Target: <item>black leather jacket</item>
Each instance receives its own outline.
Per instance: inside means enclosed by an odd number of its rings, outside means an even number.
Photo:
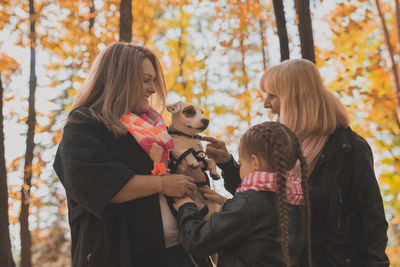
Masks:
[[[224,205],[223,211],[214,213],[208,221],[204,221],[193,203],[184,204],[179,210],[177,218],[181,243],[189,254],[200,257],[218,252],[218,266],[237,267],[249,267],[266,266],[270,267],[283,266],[281,244],[280,229],[276,193],[264,191],[247,191],[238,193]],[[306,252],[305,219],[305,211],[304,206],[295,206],[289,205],[289,246],[292,266],[299,266]]]
[[[372,152],[367,142],[349,128],[338,127],[335,132],[331,134],[316,164],[310,177],[312,190],[311,195],[312,221],[311,225],[313,258],[314,266],[332,266],[383,267],[389,266],[389,261],[385,253],[387,242],[387,223],[385,217],[382,199],[374,171]]]
[[[389,267],[389,261],[385,253],[387,242],[387,227],[381,195],[374,171],[372,152],[367,142],[349,128],[338,127],[329,137],[314,168],[310,177],[311,183],[311,237],[313,266],[322,267],[350,266],[355,267]],[[222,169],[226,189],[231,192],[240,184],[239,167],[232,158],[231,161],[218,166]],[[301,266],[308,266],[306,262]]]

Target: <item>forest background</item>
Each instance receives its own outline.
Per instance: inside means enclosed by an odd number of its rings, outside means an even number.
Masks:
[[[139,0],[0,0],[0,154],[0,266],[70,266],[70,242],[65,193],[52,168],[55,151],[62,134],[62,128],[73,100],[96,55],[114,41],[128,41],[151,48],[161,58],[169,92],[167,103],[183,100],[201,105],[212,123],[205,134],[226,140],[231,152],[236,150],[238,138],[248,127],[262,121],[275,119],[262,108],[262,96],[258,86],[259,78],[265,69],[285,59],[303,57],[316,62],[326,85],[348,108],[351,118],[351,127],[370,142],[374,152],[376,172],[384,200],[386,216],[389,223],[389,242],[387,251],[393,266],[400,266],[400,86],[399,72],[400,52],[400,13],[399,0],[253,0],[246,1],[238,0]],[[213,186],[224,194],[220,181]]]

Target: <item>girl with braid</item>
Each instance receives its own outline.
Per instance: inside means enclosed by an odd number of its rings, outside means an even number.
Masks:
[[[277,122],[266,122],[252,127],[241,137],[239,147],[240,175],[242,182],[233,198],[228,200],[209,189],[201,189],[206,197],[217,201],[223,204],[222,211],[214,213],[208,221],[204,222],[195,205],[189,197],[177,199],[174,205],[178,212],[177,218],[181,243],[189,254],[202,257],[218,252],[218,266],[222,267],[249,266],[247,267],[266,266],[270,267],[279,266],[299,266],[307,257],[307,249],[310,257],[310,243],[308,242],[310,234],[309,222],[310,212],[306,171],[306,164],[297,139],[294,133],[285,126]],[[296,166],[296,162],[299,162],[302,175],[302,179],[291,170]]]

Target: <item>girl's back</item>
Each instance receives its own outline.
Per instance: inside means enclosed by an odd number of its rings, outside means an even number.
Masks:
[[[187,228],[188,232],[183,229],[181,237],[184,241],[185,249],[194,256],[203,256],[218,252],[218,266],[224,267],[249,266],[284,266],[281,246],[280,227],[276,193],[267,191],[247,191],[238,193],[224,205],[223,211],[212,215],[207,223],[203,222],[202,218],[197,216],[197,207],[191,203],[185,204],[186,208],[179,213],[178,224]],[[306,216],[305,207],[301,205],[288,205],[289,250],[292,266],[300,266],[300,262],[303,262],[306,256]],[[186,221],[190,217],[190,224]]]

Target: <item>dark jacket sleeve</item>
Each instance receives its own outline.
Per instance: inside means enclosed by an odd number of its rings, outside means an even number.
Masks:
[[[55,160],[53,165],[56,172],[64,186],[68,195],[76,202],[89,212],[98,217],[101,217],[104,209],[109,204],[111,200],[133,176],[134,172],[118,161],[114,160],[109,150],[105,145],[101,133],[105,131],[98,125],[83,123],[77,124],[67,124],[64,128],[63,138],[58,148]]]
[[[241,184],[242,181],[240,177],[240,166],[234,159],[232,155],[231,154],[231,159],[227,162],[226,163],[218,164],[218,166],[222,171],[222,176],[224,180],[224,185],[225,189],[233,195],[235,194],[236,190]]]
[[[208,221],[204,221],[197,209],[196,205],[192,203],[188,203],[181,206],[178,212],[177,219],[179,230],[179,238],[181,243],[187,252],[192,255],[198,257],[203,257],[214,253],[224,249],[225,247],[230,246],[236,241],[241,239],[249,233],[252,229],[251,225],[253,214],[250,204],[243,194],[237,194],[225,204],[222,212],[217,212],[212,215]]]
[[[387,242],[387,231],[388,225],[385,217],[382,199],[376,177],[375,177],[372,152],[368,144],[365,140],[359,140],[353,145],[355,146],[352,153],[353,171],[353,182],[350,189],[354,193],[353,198],[353,202],[357,227],[359,231],[358,244],[358,258],[360,262],[359,266],[372,267],[384,267],[389,266],[389,261],[385,253]]]

